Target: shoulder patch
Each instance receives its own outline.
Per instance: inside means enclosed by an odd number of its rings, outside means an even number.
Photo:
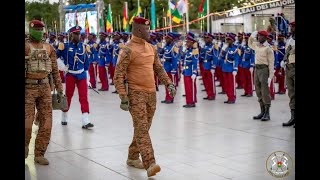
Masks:
[[[241,56],[241,49],[237,49],[238,55]]]

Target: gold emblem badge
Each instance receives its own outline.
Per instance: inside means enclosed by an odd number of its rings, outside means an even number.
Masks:
[[[149,21],[147,21],[146,20],[145,25],[149,25]]]
[[[34,24],[32,23],[29,25],[32,27],[34,27]]]

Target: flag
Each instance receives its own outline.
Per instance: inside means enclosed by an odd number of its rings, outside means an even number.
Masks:
[[[154,0],[151,0],[151,30],[155,30],[156,28],[156,11],[155,4]]]
[[[132,24],[133,20],[134,17],[139,16],[137,17],[142,17],[142,9],[140,5],[140,1],[138,0],[138,6],[136,12],[134,14],[131,18],[129,24]]]
[[[185,1],[186,0],[179,0],[177,3],[177,9],[180,15],[182,15],[187,12],[187,5]]]
[[[90,33],[90,29],[89,26],[90,28],[88,21],[88,16],[86,11],[85,24],[85,33],[88,35]]]
[[[199,8],[200,17],[202,17],[206,15],[207,13],[207,0],[202,0],[202,1]]]
[[[127,1],[126,3],[125,1],[123,12],[123,29],[126,33],[127,32],[129,31],[128,18]]]
[[[108,7],[107,17],[106,24],[106,30],[108,33],[112,33],[113,32],[112,23],[112,19],[111,12],[112,14],[111,9],[111,4],[109,4]]]
[[[176,7],[176,5],[174,1],[173,0],[169,0],[168,3],[168,8],[169,6],[167,13],[167,17],[171,17],[172,21],[179,24],[182,18],[182,17],[178,11]]]
[[[79,25],[78,20],[77,10],[76,12],[75,10],[75,25],[78,26]]]

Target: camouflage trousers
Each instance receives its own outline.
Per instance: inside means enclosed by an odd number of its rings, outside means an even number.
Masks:
[[[145,170],[153,163],[155,162],[154,152],[149,134],[149,130],[151,126],[153,117],[156,109],[156,92],[149,93],[141,91],[129,91],[128,97],[129,99],[130,107],[129,111],[132,117],[134,129],[134,133],[132,142],[129,148],[128,155],[128,159],[135,160],[139,158],[139,152],[141,156]]]
[[[35,152],[34,150],[35,157],[44,156],[48,146],[51,134],[52,122],[52,99],[51,90],[49,84],[45,83],[46,84],[38,84],[40,85],[32,84],[26,84],[25,87],[25,147],[27,148],[29,145],[32,133],[32,125],[35,118],[35,108],[37,108],[37,112],[39,123],[39,128],[37,136],[35,142]]]

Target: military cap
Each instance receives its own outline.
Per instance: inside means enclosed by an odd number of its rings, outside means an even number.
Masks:
[[[75,26],[69,29],[69,33],[79,32],[83,29],[79,26]]]
[[[106,37],[109,35],[105,32],[102,32],[102,31],[98,34]]]
[[[230,34],[226,36],[226,39],[232,39],[230,40],[235,41],[235,36],[231,34]]]
[[[196,40],[190,36],[187,36],[186,39],[186,41],[190,41],[194,43],[196,42]]]
[[[262,35],[267,37],[269,34],[267,31],[263,30],[257,32],[259,33],[257,34]]]
[[[137,24],[142,24],[150,26],[148,25],[150,25],[150,21],[147,19],[139,17],[134,17],[133,20],[133,22]]]
[[[44,25],[41,21],[37,20],[32,20],[31,22],[30,20],[29,27],[31,28],[44,27]]]
[[[267,37],[268,39],[272,39],[273,41],[274,37],[270,32]]]

